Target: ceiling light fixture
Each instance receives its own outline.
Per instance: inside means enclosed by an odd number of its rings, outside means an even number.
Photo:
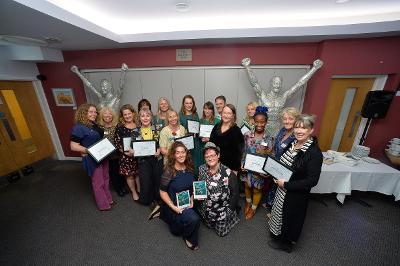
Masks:
[[[337,4],[341,4],[349,2],[351,0],[335,0],[336,5]]]
[[[176,3],[175,6],[176,11],[180,12],[184,12],[188,11],[190,7],[189,2],[184,1],[180,1]]]
[[[0,35],[0,41],[3,41],[12,44],[26,45],[37,46],[47,46],[48,44],[48,42],[47,41],[35,38],[26,37],[22,36],[6,35]]]

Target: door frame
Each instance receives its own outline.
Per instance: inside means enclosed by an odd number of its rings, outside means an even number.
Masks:
[[[389,75],[333,75],[331,79],[343,79],[350,78],[348,79],[361,78],[375,78],[374,84],[373,85],[371,91],[376,91],[383,90],[387,80],[388,76]],[[366,118],[361,118],[357,133],[354,139],[353,146],[357,143],[357,146],[361,138],[368,119]],[[371,122],[367,129],[366,134],[367,136]]]

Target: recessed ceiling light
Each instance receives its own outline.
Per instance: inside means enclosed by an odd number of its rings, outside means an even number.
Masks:
[[[338,4],[341,4],[349,2],[351,0],[336,0],[334,1]]]
[[[175,9],[179,12],[184,12],[188,11],[190,6],[189,3],[190,2],[184,1],[180,1],[175,4]]]

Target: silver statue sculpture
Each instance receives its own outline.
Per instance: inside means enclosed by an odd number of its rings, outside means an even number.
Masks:
[[[251,61],[250,58],[244,58],[241,63],[246,68],[249,78],[249,80],[256,93],[258,100],[258,104],[264,106],[268,106],[268,123],[266,129],[272,136],[276,136],[280,128],[280,114],[285,106],[286,101],[306,83],[318,69],[322,67],[323,63],[322,61],[318,59],[313,62],[313,66],[305,75],[301,77],[299,81],[295,84],[288,90],[281,94],[282,78],[278,76],[272,77],[270,81],[270,88],[264,91],[259,85],[258,80],[250,66]]]
[[[81,79],[85,86],[97,96],[98,102],[95,103],[100,109],[107,106],[111,108],[118,113],[119,109],[119,106],[124,86],[126,73],[128,69],[128,67],[124,62],[121,67],[121,76],[119,86],[119,88],[114,91],[113,87],[110,81],[106,79],[102,79],[100,83],[100,88],[96,88],[84,75],[80,72],[78,67],[74,65],[71,67],[71,71],[77,75]]]

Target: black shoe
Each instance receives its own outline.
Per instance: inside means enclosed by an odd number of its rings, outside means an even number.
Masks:
[[[122,190],[118,190],[116,191],[118,195],[118,196],[123,197],[124,197],[126,193],[121,189]]]
[[[268,245],[272,248],[278,250],[284,251],[288,253],[291,253],[293,248],[293,245],[290,243],[285,241],[277,240],[271,239],[273,240],[268,241]]]
[[[121,189],[122,193],[124,193],[124,195],[129,194],[130,193],[128,189],[124,187],[122,188]]]

